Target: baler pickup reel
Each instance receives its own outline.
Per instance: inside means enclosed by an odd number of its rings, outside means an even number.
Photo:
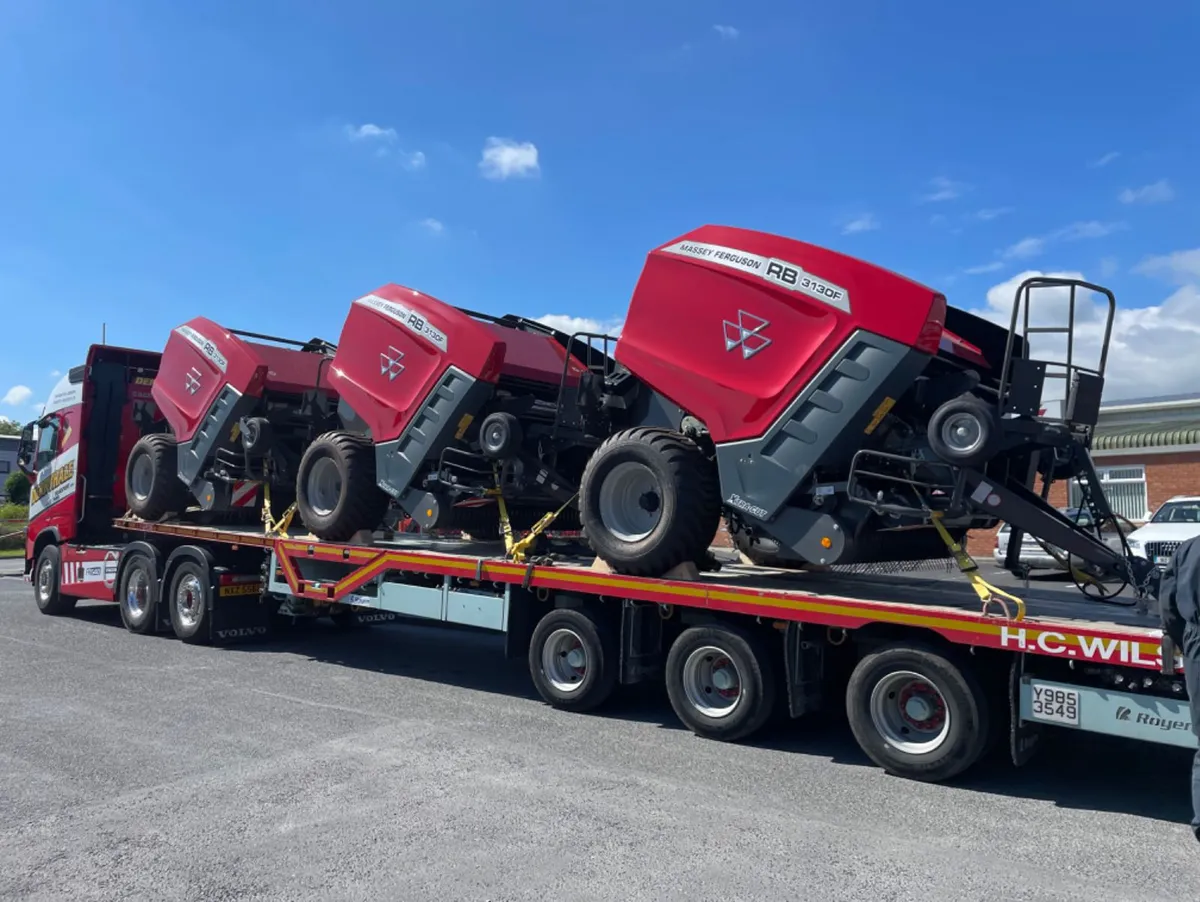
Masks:
[[[862,450],[855,455],[848,484],[849,496],[883,514],[904,517],[924,515],[940,522],[980,514],[1008,523],[1011,531],[1004,568],[1024,576],[1019,556],[1023,535],[1029,534],[1067,567],[1078,588],[1088,597],[1105,602],[1131,585],[1140,600],[1152,591],[1154,566],[1131,553],[1118,517],[1105,497],[1089,454],[1098,417],[1115,305],[1113,293],[1103,287],[1075,279],[1037,277],[1024,280],[1017,289],[999,380],[984,382],[940,405],[929,419],[927,438],[935,459]],[[1079,304],[1086,303],[1090,314],[1096,306],[1080,292],[1100,294],[1108,303],[1095,365],[1080,364],[1075,329]],[[1087,513],[1086,523],[1071,520],[1048,502],[1050,488],[1056,480],[1068,480],[1076,496],[1073,506]],[[1050,293],[1066,324],[1049,326],[1031,316],[1033,289]],[[1036,336],[1059,337],[1058,357],[1032,356],[1030,338]],[[1049,414],[1043,394],[1049,380],[1062,380],[1065,388],[1057,415]],[[1106,543],[1102,537],[1107,529],[1120,536],[1118,548]]]

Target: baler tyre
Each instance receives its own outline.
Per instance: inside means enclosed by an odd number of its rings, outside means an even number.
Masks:
[[[488,415],[483,421],[480,427],[479,439],[482,452],[487,457],[498,460],[512,457],[520,448],[523,436],[520,421],[511,412],[499,411]]]
[[[44,614],[52,616],[61,616],[69,613],[76,607],[77,598],[70,596],[64,596],[61,592],[61,552],[55,544],[47,544],[38,555],[34,570],[35,600],[40,611]]]
[[[158,592],[151,559],[146,553],[134,552],[129,555],[122,570],[117,596],[122,622],[129,631],[138,634],[150,633],[153,629],[158,598]]]
[[[892,774],[924,782],[943,782],[959,775],[975,764],[987,749],[991,730],[987,697],[969,667],[960,667],[934,649],[918,645],[896,644],[867,653],[856,666],[846,688],[847,713],[851,729],[862,750],[880,767]]]
[[[143,520],[157,520],[169,513],[179,513],[188,506],[189,496],[188,488],[178,476],[177,444],[170,436],[160,433],[145,435],[135,443],[127,461],[125,476],[126,502],[131,512]]]
[[[665,682],[671,706],[682,722],[694,733],[704,738],[729,742],[745,739],[757,732],[768,722],[775,708],[776,694],[775,670],[769,650],[762,637],[730,625],[693,626],[679,635],[670,648],[665,666]]]
[[[540,696],[553,707],[576,712],[592,711],[609,699],[617,683],[619,660],[618,641],[607,624],[578,609],[560,608],[549,611],[537,624],[531,636],[528,657],[530,675]]]
[[[932,414],[927,427],[927,437],[931,448],[938,457],[950,464],[967,467],[974,467],[985,463],[995,455],[1000,441],[999,426],[994,410],[982,400],[972,395],[962,395],[943,404]]]
[[[391,500],[376,484],[375,447],[367,437],[345,432],[330,432],[319,437],[307,448],[298,467],[296,493],[297,512],[307,529],[324,541],[346,541],[362,529],[372,531],[380,526]]]
[[[638,428],[614,434],[603,442],[588,461],[581,480],[579,508],[582,532],[594,552],[616,572],[642,576],[661,576],[679,564],[701,560],[713,540],[719,523],[719,492],[715,466],[689,438],[666,429]]]
[[[194,560],[185,560],[178,565],[172,577],[168,602],[170,620],[174,633],[181,641],[191,644],[201,644],[208,641],[208,629],[210,617],[211,586],[206,583],[204,568]]]

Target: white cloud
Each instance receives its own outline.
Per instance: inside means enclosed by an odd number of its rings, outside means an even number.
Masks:
[[[61,377],[61,373],[58,369],[50,371],[50,378],[57,378]]]
[[[346,125],[344,130],[351,141],[371,141],[394,142],[397,138],[397,133],[395,129],[388,127],[383,127],[370,123],[359,126]]]
[[[1111,151],[1092,161],[1088,165],[1092,168],[1100,168],[1108,165],[1121,156],[1120,152]]]
[[[1103,257],[1100,261],[1100,265],[1101,275],[1106,278],[1115,274],[1118,269],[1118,261],[1112,257]]]
[[[969,275],[978,275],[997,271],[1003,267],[1002,261],[994,261],[989,263],[967,268],[962,271]]]
[[[1135,273],[1161,279],[1175,285],[1186,285],[1200,283],[1200,247],[1147,258],[1133,268]]]
[[[1200,247],[1194,251],[1154,259],[1186,261],[1182,266],[1167,265],[1161,272],[1172,282],[1191,277],[1158,304],[1139,308],[1123,307],[1120,296],[1113,323],[1104,394],[1105,400],[1193,392],[1200,383],[1200,358],[1194,351],[1200,340],[1200,271],[1192,270],[1188,255],[1192,253],[1200,266]],[[1077,289],[1077,314],[1075,340],[1075,360],[1082,365],[1094,365],[1098,360],[1108,302],[1101,296]],[[988,290],[984,307],[972,311],[1007,327],[1017,286],[1028,277],[1047,275],[1062,278],[1084,278],[1080,272],[1042,272],[1030,270],[1018,274]],[[1031,325],[1062,325],[1065,321],[1069,295],[1067,288],[1039,288],[1032,292]],[[1064,336],[1034,335],[1032,341],[1034,357],[1056,360],[1065,359]],[[1062,379],[1047,381],[1046,398],[1051,400],[1063,397]]]
[[[931,191],[918,198],[922,203],[950,201],[960,197],[965,191],[969,190],[969,186],[964,183],[954,181],[946,177],[940,176],[930,180],[929,184]]]
[[[445,233],[445,225],[438,219],[430,217],[425,219],[420,222],[421,227],[432,234],[439,235]]]
[[[969,216],[971,218],[980,221],[991,221],[1000,217],[1014,212],[1014,207],[1001,207],[997,208],[987,208],[979,210]]]
[[[859,233],[879,229],[880,224],[876,216],[872,213],[865,213],[852,219],[845,224],[842,229],[842,234],[846,235]]]
[[[511,177],[525,177],[535,175],[540,171],[538,148],[531,142],[517,142],[507,138],[488,137],[483,148],[479,167],[485,178],[501,180]]]
[[[596,333],[613,336],[619,336],[624,324],[624,319],[599,320],[594,318],[560,314],[547,314],[536,318],[537,321],[567,334],[582,332]]]
[[[347,125],[344,130],[347,137],[351,142],[360,143],[374,148],[374,156],[384,158],[395,154],[401,166],[410,171],[422,169],[426,163],[426,155],[420,151],[408,151],[394,147],[398,139],[397,131],[393,128],[368,123],[358,126]]]
[[[712,27],[722,39],[729,40],[736,39],[740,33],[736,27],[718,24]]]
[[[19,384],[10,388],[1,400],[3,404],[15,406],[26,403],[33,394],[32,389],[24,385]]]
[[[1004,250],[1003,256],[1007,258],[1028,258],[1041,254],[1045,247],[1045,239],[1038,237],[1027,237],[1015,243]]]
[[[1134,189],[1125,188],[1118,196],[1119,201],[1126,204],[1148,204],[1168,202],[1174,199],[1174,191],[1168,180],[1164,179],[1157,182]]]
[[[1062,241],[1103,238],[1126,227],[1124,222],[1102,222],[1093,220],[1075,222],[1041,236],[1033,236],[1025,238],[1006,248],[1002,253],[1002,257],[1009,259],[1025,259],[1042,254],[1050,244]]]

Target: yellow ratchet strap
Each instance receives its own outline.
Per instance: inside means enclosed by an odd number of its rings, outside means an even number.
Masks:
[[[282,538],[288,538],[287,531],[295,514],[297,507],[295,501],[285,510],[278,520],[273,519],[271,511],[271,504],[269,484],[265,480],[262,484],[264,495],[264,502],[262,512],[262,518],[266,535],[277,535]]]
[[[500,488],[489,489],[486,494],[492,495],[496,498],[499,511],[501,529],[505,542],[506,557],[518,563],[524,562],[528,549],[542,532],[546,530],[561,513],[578,497],[574,496],[557,510],[547,513],[534,525],[528,533],[519,540],[514,540],[514,535],[506,504]],[[495,467],[497,486],[499,485],[499,474]]]
[[[980,575],[978,565],[960,544],[954,541],[942,522],[941,512],[933,512],[931,516],[932,522],[949,550],[959,569],[966,576],[982,603],[982,613],[987,614],[990,606],[996,604],[1002,609],[1006,618],[1018,621],[1025,620],[1026,606],[1023,600],[989,583]],[[1011,602],[1016,606],[1017,612],[1015,618],[1011,615],[1007,602]]]

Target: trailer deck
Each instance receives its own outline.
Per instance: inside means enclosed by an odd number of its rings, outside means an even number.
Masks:
[[[629,577],[595,569],[589,557],[567,554],[520,564],[504,559],[502,543],[399,534],[369,545],[326,544],[305,533],[268,537],[259,526],[204,526],[180,523],[154,523],[123,517],[114,524],[124,531],[272,550],[292,595],[323,603],[340,602],[362,585],[389,571],[411,572],[546,591],[571,592],[659,604],[703,608],[782,621],[800,621],[846,631],[877,623],[932,630],[951,642],[1096,663],[1108,663],[1172,673],[1175,662],[1162,660],[1158,612],[1143,606],[1100,604],[1082,596],[1031,587],[1017,593],[1027,605],[1025,617],[1019,620],[995,605],[985,612],[969,584],[957,572],[938,579],[907,574],[888,576],[782,570],[726,562],[716,573],[700,573],[691,579]],[[340,565],[337,579],[305,575],[307,561]]]

